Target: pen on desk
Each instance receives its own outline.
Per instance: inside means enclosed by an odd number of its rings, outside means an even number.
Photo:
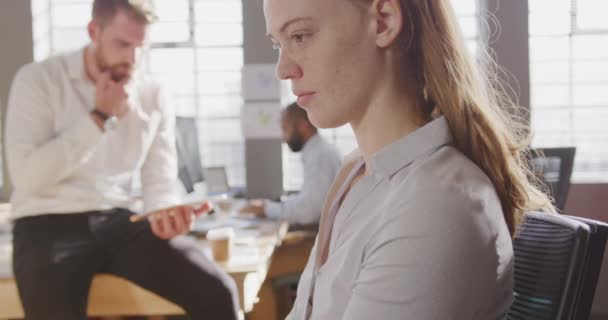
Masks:
[[[207,202],[200,203],[188,204],[180,205],[160,210],[150,212],[143,214],[135,214],[130,217],[130,221],[133,223],[144,221],[151,217],[155,215],[160,214],[160,212],[170,210],[171,208],[175,208],[184,206],[188,206],[192,207],[194,212],[213,214],[215,210],[211,202],[205,201]]]

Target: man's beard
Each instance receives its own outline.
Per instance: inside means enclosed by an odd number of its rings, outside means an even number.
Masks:
[[[106,72],[107,70],[110,74],[110,78],[115,82],[119,82],[129,77],[130,79],[133,68],[132,64],[126,63],[109,64],[103,53],[103,49],[99,48],[96,52],[95,56],[96,56],[97,65],[101,72]]]
[[[291,150],[294,152],[298,152],[301,151],[304,145],[304,140],[303,136],[299,133],[295,131],[292,135],[286,142]]]

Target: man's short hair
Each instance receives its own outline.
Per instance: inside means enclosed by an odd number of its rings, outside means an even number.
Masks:
[[[103,24],[111,20],[119,10],[124,10],[140,22],[146,24],[154,23],[157,19],[152,1],[150,0],[94,0],[92,11],[92,18],[99,21]]]
[[[307,114],[306,110],[301,107],[296,103],[298,102],[294,102],[286,107],[282,112],[282,116],[284,120],[288,120],[295,121],[302,120],[306,122],[310,127],[315,128],[316,128],[310,121]]]

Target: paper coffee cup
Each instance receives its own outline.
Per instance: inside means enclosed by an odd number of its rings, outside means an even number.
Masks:
[[[206,237],[211,247],[213,259],[216,261],[229,261],[231,253],[232,241],[234,237],[234,230],[231,228],[219,228],[217,229],[213,229],[208,231]]]

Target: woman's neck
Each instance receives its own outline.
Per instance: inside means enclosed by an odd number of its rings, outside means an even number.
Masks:
[[[402,85],[397,85],[397,81],[387,81],[393,85],[378,85],[370,101],[370,105],[363,109],[366,111],[357,119],[350,123],[357,139],[358,145],[366,163],[366,167],[369,168],[369,163],[374,154],[383,148],[423,126],[425,122],[417,111],[419,102],[414,98],[407,94]]]

